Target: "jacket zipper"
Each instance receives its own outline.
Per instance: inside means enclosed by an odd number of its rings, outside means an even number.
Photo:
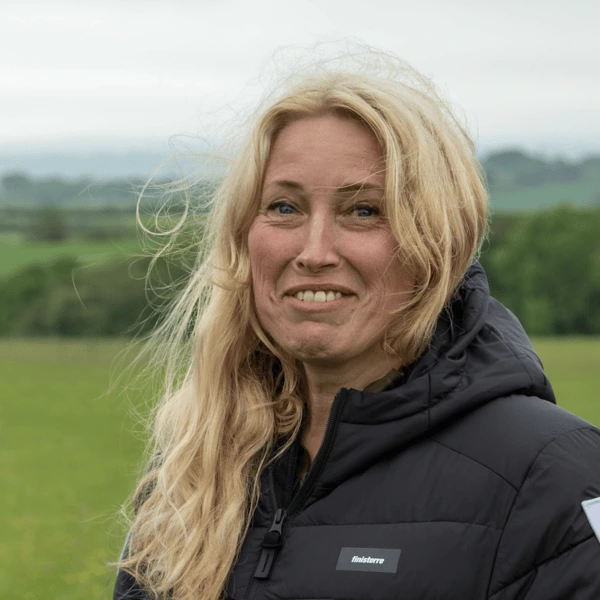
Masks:
[[[347,393],[347,389],[343,388],[336,393],[328,419],[322,444],[303,484],[291,500],[287,510],[280,507],[276,509],[272,523],[261,543],[261,554],[251,583],[245,596],[245,600],[257,600],[262,597],[269,580],[277,555],[284,543],[284,524],[290,521],[300,510],[310,494],[323,468],[333,443],[335,426],[341,413]],[[275,486],[271,484],[273,504],[276,508],[278,504],[275,492]]]

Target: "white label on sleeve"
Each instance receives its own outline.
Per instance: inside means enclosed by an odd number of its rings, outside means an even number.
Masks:
[[[600,497],[595,499],[587,500],[582,502],[582,506],[593,530],[595,534],[600,542]]]

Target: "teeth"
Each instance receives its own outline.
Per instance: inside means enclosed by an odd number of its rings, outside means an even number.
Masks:
[[[305,291],[300,291],[295,294],[296,299],[306,302],[328,302],[339,299],[344,295],[340,292],[331,290],[327,291],[318,291],[316,292],[309,290]]]

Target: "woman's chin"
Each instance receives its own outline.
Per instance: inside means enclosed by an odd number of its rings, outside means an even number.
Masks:
[[[288,351],[293,357],[302,362],[310,363],[329,364],[339,363],[344,361],[344,354],[336,345],[331,338],[315,337],[310,336],[297,341],[288,347]]]

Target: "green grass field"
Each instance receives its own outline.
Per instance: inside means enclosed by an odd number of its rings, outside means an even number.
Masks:
[[[16,243],[4,242],[0,243],[0,278],[7,275],[33,263],[45,262],[68,256],[79,258],[87,264],[95,264],[114,256],[139,253],[140,249],[138,242],[134,239],[117,241],[97,242],[69,241],[56,244],[44,243]]]
[[[552,384],[559,405],[600,427],[600,339],[565,338],[543,339],[534,339],[534,347],[541,358],[546,372]]]
[[[105,565],[117,557],[124,533],[117,519],[117,508],[133,487],[142,446],[118,383],[112,392],[106,394],[111,378],[111,365],[126,343],[117,341],[28,341],[4,340],[0,343],[0,522],[0,599],[59,600],[107,599],[112,597],[112,570]],[[561,405],[598,425],[600,421],[599,381],[600,339],[566,339],[562,340],[536,340],[535,345],[543,360]],[[132,392],[131,403],[140,402]]]
[[[117,520],[117,508],[130,491],[142,449],[124,398],[115,390],[107,395],[113,359],[124,346],[123,342],[89,340],[65,342],[46,340],[27,342],[3,340],[0,344],[0,519],[0,598],[70,600],[111,598],[111,571],[105,563],[116,558],[123,540],[123,532]]]

